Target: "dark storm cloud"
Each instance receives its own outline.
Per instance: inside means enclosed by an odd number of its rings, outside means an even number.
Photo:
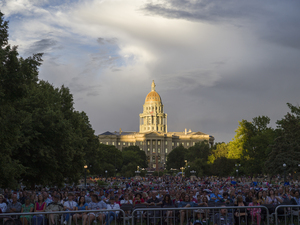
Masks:
[[[300,8],[300,1],[281,1],[277,0],[272,2],[268,1],[246,1],[230,0],[226,1],[220,0],[197,0],[193,1],[183,0],[164,0],[159,3],[147,3],[142,10],[147,14],[152,16],[157,15],[168,18],[175,19],[183,19],[193,21],[199,21],[215,23],[228,24],[247,29],[254,25],[256,34],[266,41],[275,43],[287,47],[300,49],[300,43],[300,16],[299,12]]]
[[[116,44],[118,40],[117,38],[102,38],[100,36],[97,40],[98,43],[102,45],[107,44]]]
[[[29,47],[25,52],[26,55],[31,55],[37,53],[43,53],[48,50],[57,45],[57,41],[56,41],[53,39],[48,38],[46,39],[42,39],[33,43],[33,44],[29,46]]]

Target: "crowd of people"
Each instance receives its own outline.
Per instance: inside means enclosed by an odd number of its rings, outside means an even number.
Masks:
[[[37,188],[34,190],[19,190],[17,191],[5,189],[3,194],[0,195],[0,213],[10,213],[12,214],[22,212],[45,212],[68,211],[71,213],[65,213],[62,220],[63,224],[67,224],[71,217],[76,225],[80,219],[82,224],[86,225],[97,221],[101,224],[108,225],[117,218],[119,211],[123,205],[131,205],[134,207],[138,205],[162,207],[163,208],[190,208],[197,207],[195,214],[191,220],[187,221],[189,211],[180,209],[177,213],[178,220],[181,225],[186,222],[192,224],[209,224],[209,210],[204,208],[217,204],[220,207],[224,207],[217,213],[213,215],[214,225],[229,225],[233,224],[240,225],[240,222],[248,216],[259,225],[261,222],[261,208],[242,208],[239,210],[228,211],[224,206],[251,206],[270,205],[275,206],[280,204],[291,203],[295,205],[300,205],[299,187],[297,181],[292,181],[289,183],[284,183],[280,182],[270,183],[262,179],[260,181],[249,178],[241,178],[237,180],[229,178],[206,177],[192,180],[187,178],[166,176],[167,177],[150,177],[146,179],[138,180],[133,179],[129,180],[119,180],[117,188],[112,182],[106,188],[101,188],[96,186],[85,189],[81,189],[74,187],[66,187],[62,189],[54,188]],[[49,214],[47,217],[42,214],[40,215],[23,215],[19,218],[24,225],[30,224],[37,225],[41,225],[47,219],[50,225],[56,224],[62,215],[58,214]],[[167,218],[173,218],[173,210],[165,212],[167,219],[164,221],[173,225],[173,220]],[[91,210],[86,213],[77,211]],[[136,222],[143,218],[139,217]],[[98,211],[104,209],[106,211]]]

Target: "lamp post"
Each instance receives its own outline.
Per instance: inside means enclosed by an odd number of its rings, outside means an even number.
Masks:
[[[182,167],[180,168],[182,171],[182,177],[184,177],[183,172],[185,168],[186,167]]]
[[[107,172],[109,171],[105,170],[106,178],[106,182],[107,180]]]
[[[286,164],[284,162],[283,166],[284,170],[284,184],[286,181]]]
[[[87,185],[86,181],[86,177],[87,167],[89,166],[85,165],[84,167],[85,171],[85,189]]]
[[[236,169],[237,175],[237,179],[238,177],[238,173],[239,167],[242,165],[240,164],[236,164],[234,165],[238,168]]]

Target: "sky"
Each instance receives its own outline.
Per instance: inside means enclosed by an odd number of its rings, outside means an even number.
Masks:
[[[239,121],[244,119],[249,121],[258,116],[268,116],[271,120],[270,126],[276,129],[276,121],[282,118],[289,110],[286,103],[299,104],[300,88],[300,1],[290,0],[254,0],[248,1],[232,0],[70,0],[0,0],[0,9],[9,23],[10,44],[17,45],[21,56],[25,58],[41,51],[44,55],[39,77],[58,87],[62,85],[69,87],[74,98],[75,110],[86,112],[96,135],[108,131],[139,131],[139,118],[146,95],[150,92],[152,79],[156,84],[156,90],[161,96],[165,111],[168,115],[168,131],[184,131],[185,128],[215,136],[215,142],[230,142],[234,137]]]

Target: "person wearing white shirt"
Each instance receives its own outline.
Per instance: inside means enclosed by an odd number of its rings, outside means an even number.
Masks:
[[[112,219],[116,218],[119,212],[120,211],[109,211],[107,214],[106,219],[106,223],[105,221],[104,225],[110,225],[110,223],[114,220]],[[110,198],[110,202],[107,204],[107,208],[108,210],[113,209],[120,209],[120,205],[116,203],[115,204],[115,199],[112,195]]]
[[[74,200],[73,202],[74,195],[73,193],[69,193],[68,196],[68,201],[65,202],[63,206],[64,206],[64,210],[67,211],[75,211],[76,209],[77,204]],[[67,223],[69,220],[70,216],[69,212],[67,215],[66,213],[64,224],[68,224]],[[73,216],[74,212],[73,214],[70,215]]]
[[[7,205],[4,201],[4,196],[2,195],[0,195],[0,213],[5,213],[7,209]]]
[[[126,192],[124,195],[124,199],[120,201],[120,203],[121,205],[126,204],[133,204],[132,200],[130,200],[128,195]]]

